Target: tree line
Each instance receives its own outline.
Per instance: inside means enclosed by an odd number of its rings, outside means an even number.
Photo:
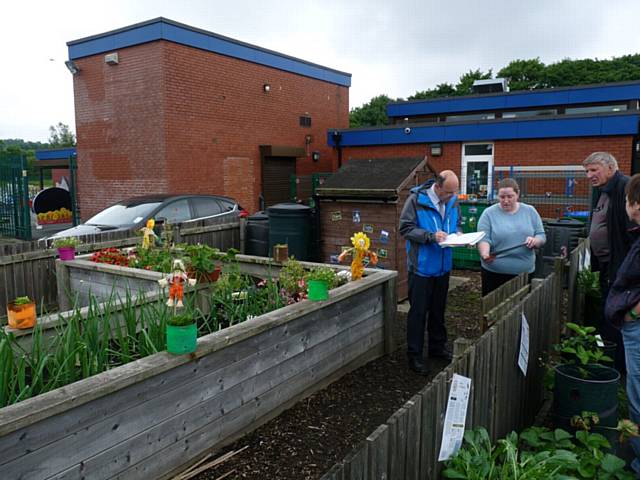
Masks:
[[[496,78],[508,78],[510,91],[529,90],[548,88],[638,80],[640,79],[640,53],[613,58],[609,60],[587,59],[572,60],[566,59],[547,65],[538,58],[526,60],[514,60],[497,72]],[[485,72],[478,69],[468,71],[461,76],[456,84],[444,83],[437,85],[433,88],[417,92],[406,99],[411,100],[428,99],[467,95],[471,94],[471,87],[475,80],[494,78],[493,73],[491,69]],[[368,103],[350,110],[350,127],[355,128],[362,127],[388,125],[386,107],[389,102],[406,100],[401,97],[394,99],[382,94],[371,99]]]
[[[28,167],[28,176],[36,175],[35,161],[35,150],[71,147],[76,146],[76,137],[67,124],[60,122],[56,125],[49,126],[50,133],[48,142],[30,141],[19,139],[0,139],[0,152],[12,156],[23,156],[26,158]],[[50,177],[50,170],[46,170],[45,175]]]

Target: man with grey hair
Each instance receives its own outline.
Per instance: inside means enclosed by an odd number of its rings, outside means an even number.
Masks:
[[[619,171],[617,162],[614,156],[606,152],[594,152],[586,158],[583,162],[587,177],[594,189],[592,197],[591,214],[591,225],[589,235],[591,246],[591,261],[592,271],[600,271],[600,284],[603,302],[606,300],[610,286],[615,279],[616,273],[630,248],[633,238],[629,231],[632,226],[626,214],[625,203],[625,187],[629,179]],[[600,332],[603,338],[614,342],[618,345],[615,362],[616,366],[620,371],[624,371],[624,354],[620,332],[603,318],[599,327]]]

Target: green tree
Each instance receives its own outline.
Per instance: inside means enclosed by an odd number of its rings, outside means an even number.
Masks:
[[[350,127],[355,128],[371,126],[386,125],[388,122],[388,118],[386,112],[386,105],[394,100],[384,94],[371,98],[371,101],[359,107],[353,108],[350,112]],[[395,101],[402,101],[402,99],[400,98]]]
[[[456,95],[468,95],[472,93],[471,88],[474,82],[474,81],[488,79],[492,78],[492,69],[487,72],[483,72],[478,69],[474,71],[471,70],[461,76],[458,82],[455,87],[456,91]]]
[[[56,126],[50,126],[49,129],[50,133],[49,140],[49,144],[51,148],[71,147],[76,145],[76,138],[74,133],[70,129],[68,125],[59,122]]]
[[[438,98],[452,96],[456,95],[456,89],[452,84],[446,83],[438,84],[435,89],[430,89],[422,91],[418,91],[413,95],[408,97],[407,100],[414,100],[425,99]]]
[[[510,90],[528,90],[547,87],[548,83],[545,64],[541,62],[539,58],[525,60],[515,60],[511,62],[505,67],[498,71],[497,77],[502,78],[509,78],[509,84]]]

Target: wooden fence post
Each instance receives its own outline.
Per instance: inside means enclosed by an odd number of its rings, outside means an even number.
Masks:
[[[55,260],[56,273],[57,293],[59,308],[61,312],[70,310],[72,307],[72,303],[69,297],[71,291],[70,286],[70,278],[68,269],[64,262],[58,259]]]
[[[396,318],[397,312],[397,288],[396,290],[397,276],[389,279],[383,284],[384,292],[383,296],[384,300],[384,330],[385,354],[389,354],[396,350],[396,344],[394,334],[394,325],[397,320]]]
[[[240,253],[245,254],[246,252],[246,231],[247,219],[245,218],[240,218],[239,228],[240,248]]]

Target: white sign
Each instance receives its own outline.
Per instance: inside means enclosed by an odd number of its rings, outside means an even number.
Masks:
[[[527,372],[529,355],[529,326],[526,318],[523,312],[522,316],[521,331],[521,338],[519,355],[518,360],[518,366],[526,377]]]
[[[605,345],[600,334],[596,334],[598,335],[595,335],[596,342],[598,347],[604,347]]]
[[[462,444],[465,428],[466,417],[471,385],[471,379],[454,373],[452,380],[445,417],[442,441],[438,461],[443,461],[447,460],[459,450]]]
[[[590,257],[590,253],[589,249],[586,249],[584,253],[584,257],[582,265],[581,271],[586,269],[589,268],[590,268],[591,264]]]

